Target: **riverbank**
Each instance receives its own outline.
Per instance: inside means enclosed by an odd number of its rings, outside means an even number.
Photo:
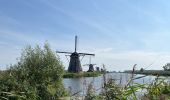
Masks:
[[[158,76],[156,75],[161,76],[170,76],[170,71],[158,70],[145,70],[143,71],[137,70],[133,72],[135,74],[140,74],[149,75],[153,75],[156,76],[154,75]],[[124,71],[124,73],[132,73],[132,71],[133,70],[127,70],[129,71]]]
[[[99,72],[95,71],[96,72],[85,72],[75,73],[65,72],[63,76],[63,78],[74,78],[87,77],[96,77],[101,75],[102,73],[103,72]]]

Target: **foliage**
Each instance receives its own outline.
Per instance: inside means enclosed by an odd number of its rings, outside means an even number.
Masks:
[[[86,92],[85,100],[96,100],[97,98],[96,94],[95,96],[95,91],[94,91],[92,83],[91,82],[88,86],[87,93]]]
[[[82,100],[104,100],[102,95],[96,95],[96,93],[95,88],[94,88],[92,83],[94,82],[92,82],[88,85],[86,94],[84,99]]]
[[[145,70],[142,68],[141,67],[140,72],[143,72]]]
[[[115,84],[114,80],[110,79],[109,80],[107,83],[107,84],[104,85],[104,88],[102,96],[103,94],[106,100],[119,99],[120,96],[122,92],[120,88],[117,84]]]
[[[152,83],[148,85],[146,89],[147,89],[147,93],[146,91],[144,98],[146,99],[146,98],[150,100],[150,99],[153,100],[158,100],[156,99],[165,100],[169,100],[170,98],[170,84],[168,84],[168,83],[163,80],[165,79],[161,79],[157,77]]]
[[[163,66],[164,71],[170,71],[170,63],[167,63],[167,64]]]
[[[158,76],[156,75],[163,76],[170,76],[170,71],[158,70],[147,70],[139,71],[141,70],[137,70],[133,73],[137,74],[141,74],[150,75]],[[129,71],[125,71],[124,73],[131,73],[132,71],[130,69]]]
[[[4,99],[9,99],[13,98],[15,100],[21,99],[34,100],[43,100],[56,99],[62,96],[66,95],[66,93],[64,87],[62,83],[63,72],[64,72],[63,66],[59,59],[51,49],[47,43],[45,43],[43,49],[38,46],[38,45],[34,48],[30,47],[32,46],[27,46],[23,51],[19,60],[17,64],[11,66],[6,73],[8,74],[6,76],[0,79],[0,98],[6,100]]]
[[[167,83],[164,79],[157,77],[152,83],[146,84],[142,84],[134,83],[135,78],[136,79],[139,79],[144,77],[146,76],[142,76],[134,78],[133,77],[126,83],[128,84],[121,86],[123,85],[117,84],[116,85],[115,80],[111,79],[110,79],[107,81],[106,82],[104,77],[104,85],[102,89],[102,93],[98,95],[94,94],[94,92],[91,92],[91,91],[86,94],[86,97],[90,98],[87,100],[170,100],[170,84]],[[138,92],[142,91],[143,89],[145,92],[143,96],[138,96],[137,93]],[[101,98],[96,98],[99,97]]]
[[[73,78],[86,77],[96,77],[101,75],[103,73],[99,72],[87,72],[75,73],[65,72],[63,77],[66,78]]]

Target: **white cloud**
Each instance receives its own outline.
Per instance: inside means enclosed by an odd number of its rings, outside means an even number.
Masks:
[[[134,64],[138,64],[137,68],[140,69],[141,67],[149,69],[162,69],[162,66],[167,63],[170,62],[170,52],[156,52],[140,51],[129,51],[115,52],[114,50],[110,50],[107,52],[103,52],[105,49],[102,50],[97,50],[95,60],[95,62],[99,64],[100,66],[102,63],[106,64],[106,68],[109,70],[125,70],[132,69],[132,68]],[[97,52],[100,51],[102,51],[101,52]],[[107,51],[107,49],[105,50]]]

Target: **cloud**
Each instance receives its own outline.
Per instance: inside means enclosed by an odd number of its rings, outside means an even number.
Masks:
[[[138,64],[137,68],[140,69],[141,67],[149,69],[162,69],[162,66],[167,63],[170,62],[169,60],[170,58],[170,52],[157,52],[141,51],[124,51],[119,52],[115,51],[112,49],[104,49],[102,50],[97,50],[96,52],[96,56],[94,61],[100,65],[100,67],[102,63],[106,64],[106,68],[109,70],[122,70],[120,71],[131,69],[134,64]],[[99,51],[101,52],[98,52]]]

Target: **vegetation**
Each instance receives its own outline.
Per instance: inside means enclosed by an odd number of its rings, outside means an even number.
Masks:
[[[142,70],[137,70],[133,73],[138,74],[150,75],[154,75],[158,76],[156,75],[161,76],[170,76],[170,71],[158,70],[146,70],[140,71]],[[130,70],[126,71],[123,72],[125,73],[132,73],[132,71]]]
[[[91,82],[88,86],[87,92],[85,98],[85,100],[101,100],[103,98],[101,96],[95,95],[95,91]]]
[[[157,77],[151,84],[147,85],[147,89],[146,87],[147,92],[145,94],[142,98],[142,100],[169,100],[170,98],[170,84],[169,84],[165,82],[164,83],[164,79],[160,79]]]
[[[65,72],[63,77],[66,78],[73,78],[86,77],[96,77],[101,75],[103,73],[96,71],[94,72],[85,72],[75,73]]]
[[[32,46],[27,46],[23,51],[20,58],[19,59],[17,64],[13,65],[11,65],[9,69],[5,72],[1,71],[0,84],[0,99],[3,100],[54,100],[60,97],[67,95],[67,92],[66,92],[62,83],[62,79],[64,72],[63,66],[59,59],[51,49],[47,43],[45,43],[43,49],[39,46],[38,45],[34,48],[30,47]]]
[[[164,71],[170,71],[170,63],[167,63],[167,64],[163,66]]]
[[[134,65],[133,70],[131,73],[131,78],[127,81],[126,85],[116,84],[114,79],[108,79],[110,80],[106,81],[106,76],[104,72],[103,77],[103,79],[104,85],[103,85],[101,94],[97,95],[95,95],[92,87],[90,84],[90,89],[89,87],[86,95],[86,98],[88,98],[88,100],[170,100],[170,83],[169,83],[163,78],[159,78],[159,76],[157,76],[153,82],[149,83],[137,84],[139,83],[134,83],[134,80],[139,79],[146,77],[146,75],[138,77],[135,77],[135,67]],[[138,95],[138,93],[142,93],[143,90],[143,94],[142,95]],[[121,82],[121,79],[120,80]]]
[[[152,75],[166,76],[170,76],[170,63],[167,63],[167,64],[163,66],[163,70],[145,70],[142,68],[139,70],[135,70],[135,72],[133,73],[138,74]],[[123,71],[126,73],[132,73],[133,70],[126,70],[128,71]]]
[[[145,76],[133,78],[133,74],[132,73],[132,78],[128,81],[126,85],[122,86],[123,85],[117,84],[116,85],[115,80],[111,79],[110,79],[106,82],[105,80],[104,86],[102,88],[102,93],[98,95],[95,94],[95,90],[94,92],[93,89],[91,85],[90,84],[90,88],[88,88],[88,91],[85,97],[85,98],[89,98],[86,100],[170,100],[170,84],[164,81],[165,80],[158,77],[156,78],[155,79],[152,83],[146,84],[142,84],[134,83],[135,78],[136,79],[139,79],[145,77]],[[144,91],[144,94],[140,96],[139,96],[137,92],[141,92]]]

